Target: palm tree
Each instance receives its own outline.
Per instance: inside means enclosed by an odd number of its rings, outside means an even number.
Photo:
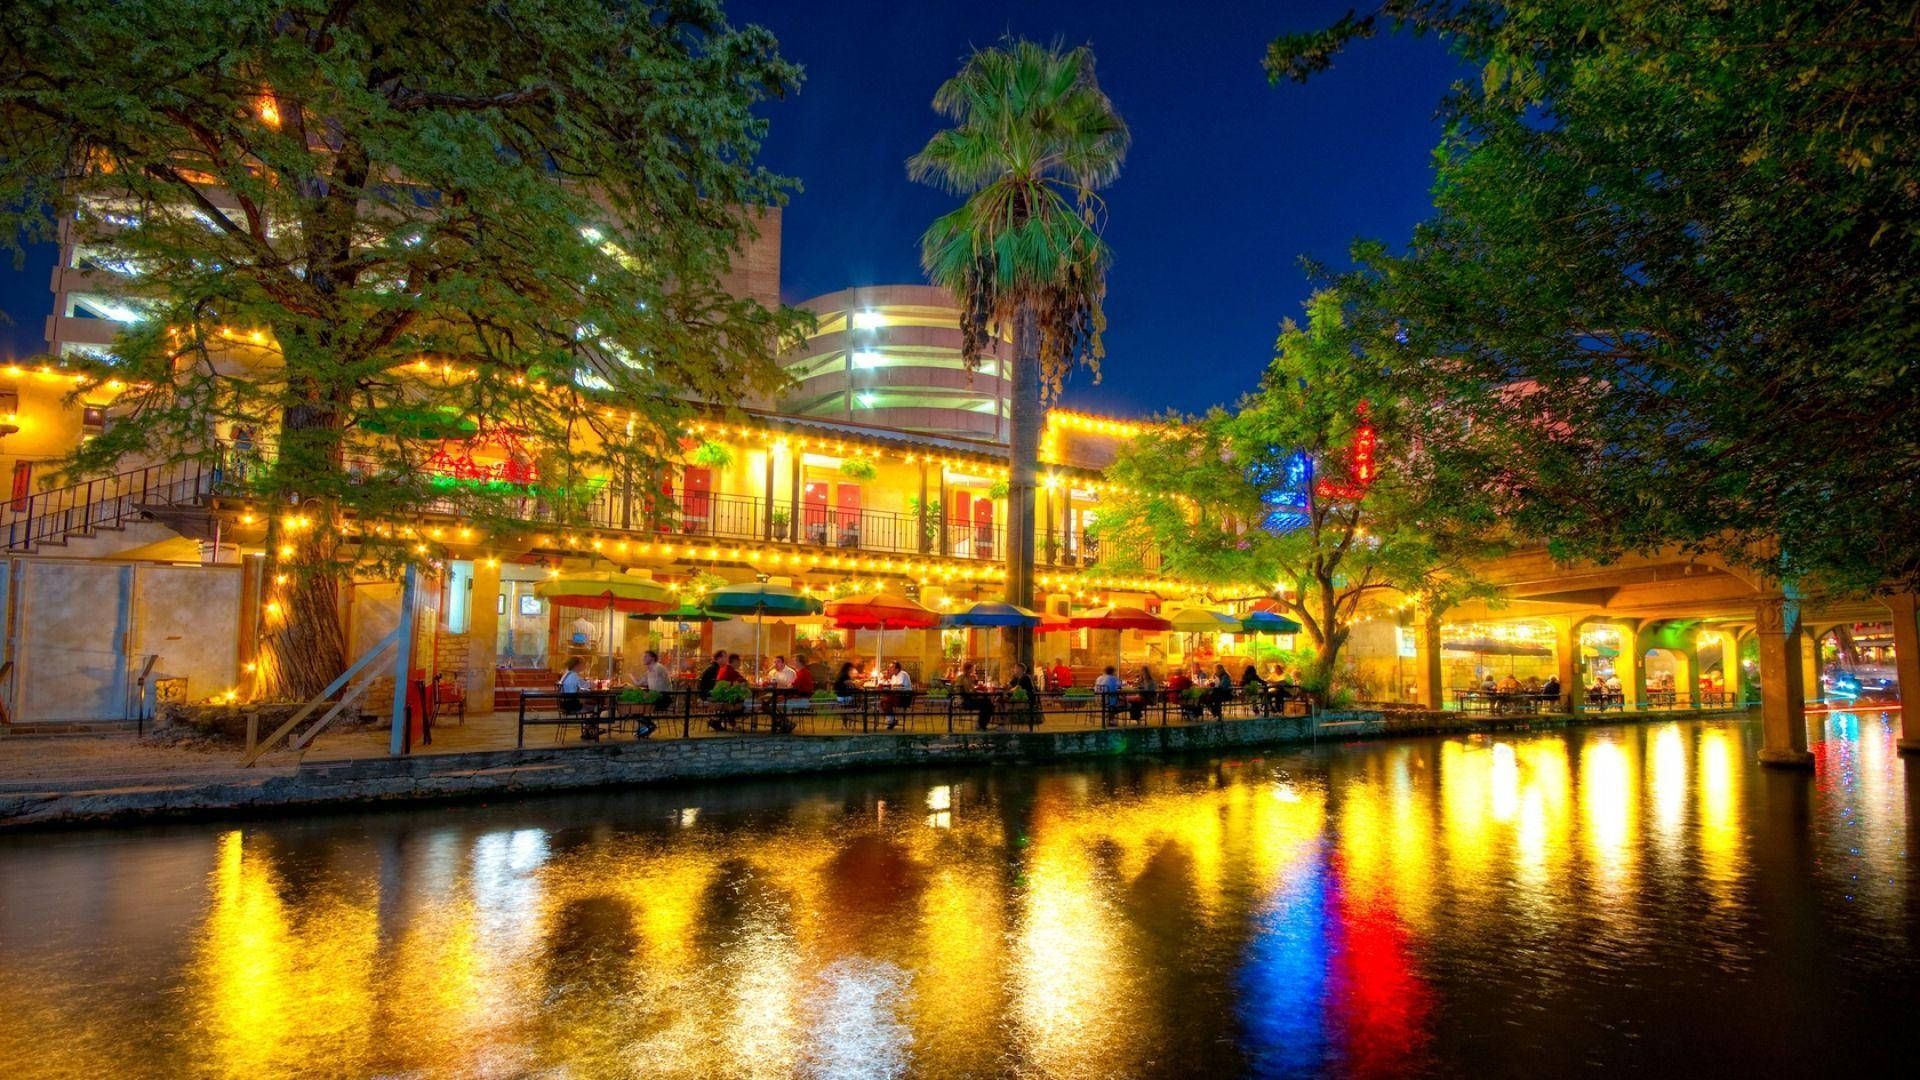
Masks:
[[[965,358],[974,367],[997,335],[1010,331],[1013,336],[1008,501],[1007,600],[1025,606],[1033,605],[1034,515],[1038,444],[1044,401],[1058,393],[1071,367],[1082,363],[1097,372],[1105,320],[1101,306],[1110,251],[1100,237],[1104,205],[1094,193],[1116,178],[1130,140],[1128,130],[1095,79],[1093,54],[1085,46],[1066,51],[1023,40],[1008,40],[998,47],[976,51],[936,93],[932,106],[955,125],[936,134],[907,164],[910,176],[967,197],[959,207],[937,219],[922,237],[922,264],[931,281],[952,291],[961,309]],[[1013,659],[1031,666],[1033,638],[1025,629],[1012,632]]]

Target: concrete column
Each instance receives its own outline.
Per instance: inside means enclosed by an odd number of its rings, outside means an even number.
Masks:
[[[490,714],[493,710],[497,658],[499,567],[484,557],[474,559],[470,609],[468,615],[468,655],[467,712],[469,716]]]
[[[1584,675],[1581,652],[1580,631],[1584,621],[1570,616],[1555,618],[1557,676],[1561,685],[1562,705],[1571,712],[1577,713],[1584,701]]]
[[[1724,688],[1729,705],[1736,706],[1741,702],[1744,690],[1742,684],[1743,675],[1739,658],[1739,635],[1732,631],[1719,631]]]
[[[1912,593],[1897,593],[1884,600],[1891,613],[1895,655],[1895,669],[1901,693],[1901,736],[1897,745],[1902,752],[1920,752],[1920,628],[1916,621],[1916,596]]]
[[[1674,672],[1675,704],[1685,707],[1697,707],[1699,703],[1699,681],[1701,673],[1697,645],[1691,645],[1685,648],[1671,650]]]
[[[1821,680],[1820,639],[1803,627],[1802,631],[1799,635],[1800,643],[1800,660],[1803,666],[1802,677],[1802,686],[1806,702],[1817,703],[1824,700],[1824,690]]]
[[[1786,767],[1811,768],[1814,759],[1807,750],[1806,727],[1802,681],[1804,670],[1800,653],[1798,615],[1782,598],[1762,601],[1757,610],[1762,721],[1764,744],[1759,756],[1761,763]]]
[[[1616,659],[1616,673],[1621,674],[1622,692],[1624,707],[1626,711],[1641,711],[1647,709],[1647,697],[1645,667],[1646,639],[1641,625],[1637,622],[1624,627],[1621,635],[1622,655]],[[1622,660],[1626,662],[1626,672],[1620,673],[1619,667]]]
[[[1445,707],[1441,645],[1441,616],[1432,614],[1421,622],[1416,647],[1416,678],[1420,703],[1430,709],[1437,711]]]

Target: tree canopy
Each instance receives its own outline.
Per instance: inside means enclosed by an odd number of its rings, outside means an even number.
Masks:
[[[1389,393],[1379,362],[1369,355],[1336,294],[1323,292],[1311,301],[1307,325],[1284,324],[1262,384],[1231,410],[1217,409],[1200,418],[1170,417],[1124,447],[1110,473],[1128,492],[1102,508],[1099,524],[1103,558],[1155,547],[1165,573],[1226,589],[1249,586],[1301,623],[1317,654],[1308,685],[1325,691],[1353,623],[1362,613],[1410,598],[1438,610],[1476,588],[1469,557],[1494,552],[1495,521],[1480,515],[1486,504],[1423,452],[1425,410]]]
[[[1447,131],[1436,153],[1435,211],[1404,246],[1363,242],[1353,252],[1359,269],[1340,278],[1361,325],[1397,375],[1466,423],[1435,424],[1428,447],[1480,481],[1510,523],[1567,557],[1599,557],[1668,544],[1721,553],[1781,578],[1847,590],[1920,580],[1920,380],[1915,370],[1920,308],[1920,8],[1833,2],[1598,4],[1577,0],[1391,0],[1377,11],[1272,42],[1266,67],[1273,80],[1310,78],[1353,41],[1391,25],[1439,34],[1483,72],[1478,83],[1456,85],[1440,104]]]
[[[266,683],[307,694],[341,665],[332,583],[348,563],[371,555],[427,502],[483,522],[513,516],[526,491],[492,483],[450,487],[422,465],[454,438],[502,431],[523,447],[549,506],[567,506],[590,471],[641,469],[672,449],[688,399],[736,400],[744,389],[777,385],[779,340],[798,318],[731,293],[724,279],[760,208],[780,204],[792,184],[753,164],[764,126],[753,105],[794,88],[799,76],[764,29],[731,27],[713,0],[668,3],[422,0],[145,0],[113,5],[21,0],[0,16],[0,228],[45,236],[64,220],[79,241],[80,269],[113,280],[106,293],[132,324],[108,349],[61,358],[97,384],[123,385],[112,428],[73,455],[75,470],[214,453],[216,437],[237,434],[265,454],[244,476],[245,493],[300,513],[275,515],[268,556],[301,580],[286,587],[288,618],[266,627]],[[364,523],[359,542],[343,546],[335,529],[349,515]]]

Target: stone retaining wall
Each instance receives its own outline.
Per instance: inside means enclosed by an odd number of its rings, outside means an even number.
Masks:
[[[318,804],[492,796],[586,788],[720,780],[862,769],[1044,762],[1106,756],[1139,756],[1387,736],[1406,736],[1486,730],[1490,723],[1452,713],[1351,713],[1305,718],[1268,718],[1161,727],[1112,728],[1065,732],[1009,732],[819,736],[756,736],[650,741],[393,758],[372,758],[304,765],[293,771],[238,782],[84,791],[0,794],[0,825],[90,821],[135,817],[220,814]],[[1705,712],[1524,719],[1532,726],[1698,718]]]

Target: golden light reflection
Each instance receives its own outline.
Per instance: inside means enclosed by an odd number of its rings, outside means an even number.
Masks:
[[[1739,757],[1728,732],[1717,726],[1700,730],[1697,751],[1698,847],[1703,874],[1717,907],[1733,904],[1741,872],[1740,829],[1737,817],[1736,792],[1738,784]]]
[[[1581,812],[1586,855],[1595,884],[1608,904],[1617,904],[1625,901],[1636,858],[1637,791],[1627,749],[1613,738],[1588,739],[1582,746],[1580,761]]]
[[[1686,742],[1678,725],[1668,724],[1656,729],[1652,737],[1648,786],[1653,810],[1652,817],[1661,855],[1669,859],[1676,853],[1682,841],[1686,811],[1688,776],[1688,759]]]

